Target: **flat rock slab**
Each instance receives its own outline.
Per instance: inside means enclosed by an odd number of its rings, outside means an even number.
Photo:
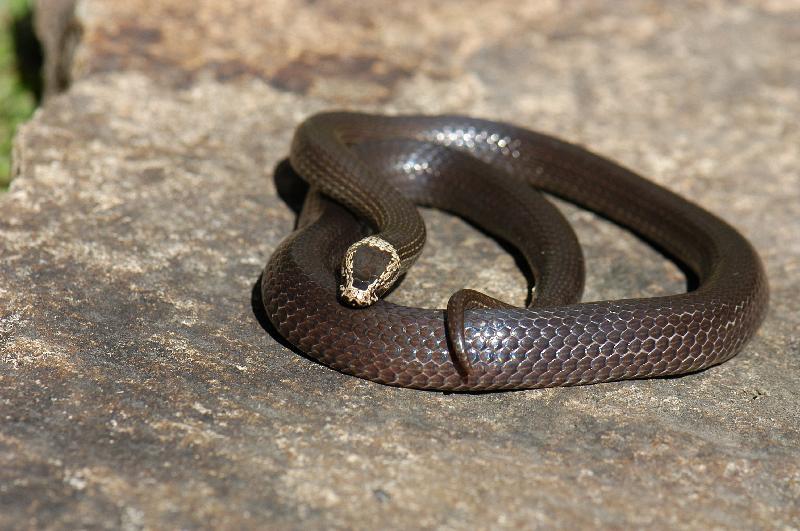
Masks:
[[[276,2],[41,0],[39,16],[50,58],[51,83],[68,82],[69,90],[50,99],[18,136],[15,154],[16,179],[0,206],[0,528],[472,528],[507,527],[800,528],[800,151],[800,6],[795,2],[535,2],[368,2],[356,9],[350,1]],[[749,236],[765,261],[772,290],[771,310],[759,333],[734,361],[680,378],[498,394],[456,395],[389,388],[340,374],[300,356],[271,334],[254,287],[270,253],[293,228],[292,200],[276,191],[293,127],[310,112],[342,106],[377,111],[461,112],[514,122],[586,144],[707,207]],[[467,285],[515,302],[525,300],[525,279],[499,245],[450,215],[425,211],[431,238],[422,259],[392,298],[407,304],[442,306],[454,290]],[[668,294],[685,289],[685,279],[675,266],[625,232],[575,207],[562,205],[584,244],[588,273],[585,300]]]

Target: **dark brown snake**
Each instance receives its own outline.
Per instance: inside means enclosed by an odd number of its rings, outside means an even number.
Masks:
[[[341,372],[389,385],[452,391],[508,390],[584,384],[682,374],[719,364],[735,355],[756,330],[767,308],[768,288],[760,259],[750,244],[730,225],[681,197],[600,156],[556,138],[506,124],[460,116],[378,116],[349,113],[323,113],[307,119],[296,131],[290,157],[292,167],[312,185],[295,231],[275,250],[262,276],[262,295],[269,318],[281,335],[307,355]],[[527,308],[516,308],[469,289],[451,296],[447,310],[412,308],[377,300],[415,262],[425,240],[425,228],[414,203],[449,210],[464,217],[519,249],[535,278],[535,295]],[[631,230],[662,249],[697,275],[698,287],[687,293],[659,297],[578,303],[583,283],[583,263],[575,236],[561,214],[533,188],[552,193],[591,210]]]

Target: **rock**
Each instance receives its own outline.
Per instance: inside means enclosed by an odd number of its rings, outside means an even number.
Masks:
[[[792,2],[680,3],[602,1],[588,3],[368,2],[355,9],[350,2],[79,1],[65,12],[52,8],[54,0],[40,0],[38,25],[46,43],[74,42],[69,54],[48,43],[52,68],[71,83],[66,93],[52,97],[16,138],[15,180],[0,207],[0,528],[349,528],[628,527],[677,528],[791,528],[800,526],[800,366],[800,286],[799,91],[800,10]],[[271,250],[293,229],[294,212],[276,191],[276,167],[286,156],[292,128],[309,112],[341,106],[380,111],[457,111],[516,122],[588,145],[691,198],[733,223],[751,239],[765,261],[772,288],[771,310],[757,337],[732,362],[686,377],[504,394],[452,395],[384,387],[340,374],[304,358],[271,334],[254,287]],[[469,285],[510,300],[523,301],[525,279],[498,245],[459,220],[437,212],[425,212],[431,237],[423,258],[392,298],[410,304],[441,307],[453,290]],[[674,293],[685,287],[680,270],[627,233],[579,209],[564,206],[584,245],[588,272],[585,300]]]
[[[44,80],[44,97],[49,97],[66,89],[70,83],[70,70],[72,63],[72,55],[81,38],[79,24],[73,24],[76,0],[40,0],[37,4],[35,20],[35,30],[40,40],[44,53],[44,63],[42,72]]]

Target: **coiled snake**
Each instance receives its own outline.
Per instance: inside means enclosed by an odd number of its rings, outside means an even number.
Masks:
[[[290,156],[291,165],[311,186],[295,232],[280,244],[265,267],[261,290],[267,314],[279,333],[306,354],[341,372],[394,386],[457,391],[524,389],[686,374],[732,358],[755,332],[765,312],[769,293],[761,262],[751,245],[731,226],[696,205],[610,161],[559,139],[506,124],[460,116],[381,116],[351,113],[321,113],[306,120],[296,130]],[[461,290],[452,296],[445,311],[398,306],[380,298],[415,261],[425,240],[425,227],[414,204],[433,206],[457,213],[518,248],[536,279],[533,298],[527,308],[514,307],[472,290]],[[534,189],[546,191],[594,211],[654,243],[698,275],[698,286],[688,293],[659,297],[578,303],[583,284],[583,262],[575,235],[558,211]]]

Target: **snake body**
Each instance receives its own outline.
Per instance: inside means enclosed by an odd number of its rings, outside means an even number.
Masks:
[[[755,332],[765,312],[769,293],[761,262],[749,242],[727,223],[679,196],[606,159],[562,140],[507,124],[460,116],[378,116],[349,113],[327,113],[311,117],[296,130],[290,163],[312,186],[296,231],[280,244],[267,264],[261,283],[266,312],[279,333],[308,355],[341,372],[394,386],[455,391],[523,389],[686,374],[732,358]],[[515,308],[473,291],[458,292],[445,311],[398,306],[381,299],[366,308],[349,308],[337,299],[338,272],[349,246],[369,233],[396,250],[401,274],[413,264],[425,240],[425,230],[414,203],[453,210],[519,248],[531,268],[537,286],[529,308]],[[659,246],[698,276],[696,290],[671,296],[579,303],[583,266],[574,236],[560,217],[531,187],[552,193],[598,213]]]

